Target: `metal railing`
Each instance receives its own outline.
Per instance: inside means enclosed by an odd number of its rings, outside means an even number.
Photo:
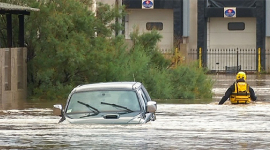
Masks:
[[[212,72],[234,73],[240,70],[245,71],[260,72],[262,68],[261,67],[261,51],[259,48],[258,51],[255,49],[247,49],[234,48],[230,49],[207,49],[207,56],[206,67]],[[195,60],[199,60],[199,67],[203,66],[202,65],[202,49],[196,50],[198,49],[190,49],[188,53],[188,57],[191,59]],[[265,55],[269,55],[269,49],[267,54]],[[270,60],[266,63],[270,64]],[[268,68],[270,67],[268,64]]]

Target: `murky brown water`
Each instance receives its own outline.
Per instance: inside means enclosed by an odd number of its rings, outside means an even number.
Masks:
[[[52,115],[52,104],[37,104],[33,103],[25,104],[25,108],[19,109],[10,109],[0,110],[0,149],[208,149],[268,149],[270,146],[270,97],[270,76],[264,76],[248,75],[248,80],[250,84],[254,89],[258,97],[258,102],[246,105],[230,105],[228,101],[223,105],[216,105],[228,87],[234,80],[234,76],[214,75],[213,78],[217,81],[213,90],[215,95],[211,101],[207,100],[203,102],[199,100],[188,102],[183,100],[179,100],[180,104],[174,101],[167,101],[174,104],[162,103],[158,104],[157,120],[144,125],[81,125],[57,124],[59,117]]]

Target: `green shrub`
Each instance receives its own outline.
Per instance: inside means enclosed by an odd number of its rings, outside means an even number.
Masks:
[[[30,16],[25,18],[26,29],[25,40],[28,50],[28,84],[29,98],[36,99],[56,100],[65,99],[73,88],[80,84],[113,81],[135,81],[142,82],[146,87],[153,99],[184,99],[207,98],[211,97],[212,82],[206,75],[204,70],[197,67],[197,63],[189,65],[182,64],[174,69],[167,69],[171,62],[163,57],[163,56],[158,50],[157,44],[162,37],[157,30],[140,34],[138,28],[130,35],[133,45],[130,49],[125,43],[125,39],[122,35],[114,37],[111,35],[124,27],[113,21],[118,17],[123,18],[124,11],[120,11],[108,5],[99,4],[97,16],[88,9],[91,3],[90,1],[65,0],[57,1],[48,1],[44,0],[38,1],[32,0],[26,1],[14,0],[14,4],[26,3],[29,6],[39,7],[40,12],[33,12]],[[0,34],[0,39],[5,39],[1,36],[6,34]]]
[[[171,71],[171,83],[177,83],[173,85],[175,90],[174,91],[175,98],[185,99],[204,98],[208,98],[212,97],[212,91],[211,91],[213,84],[212,80],[208,78],[205,71],[204,70],[197,67],[197,63],[193,63],[189,65],[181,65],[179,66],[175,69]]]

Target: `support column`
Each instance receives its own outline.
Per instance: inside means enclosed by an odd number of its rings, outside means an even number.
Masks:
[[[205,10],[207,5],[207,1],[203,0],[197,0],[198,4],[197,9],[198,7],[197,20],[197,24],[198,22],[197,29],[197,50],[202,49],[202,66],[205,67],[207,66],[207,17],[205,17]],[[199,53],[197,53],[197,58],[199,58]]]
[[[261,66],[263,70],[266,70],[265,49],[265,42],[266,32],[266,28],[265,23],[266,25],[265,14],[265,4],[266,6],[265,0],[257,0],[256,5],[256,36],[256,40],[257,58],[257,63],[258,61],[258,50],[260,47],[261,51]],[[256,65],[257,67],[256,69],[258,70],[258,65]]]
[[[19,47],[24,47],[24,15],[18,15],[19,21],[19,34],[18,38],[19,42]]]
[[[13,15],[10,14],[6,14],[7,24],[7,44],[8,48],[11,48],[12,46],[12,42],[13,44],[12,39],[12,20],[11,16]]]

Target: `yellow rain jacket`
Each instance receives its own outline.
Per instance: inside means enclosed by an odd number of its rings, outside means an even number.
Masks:
[[[235,85],[235,89],[233,93],[231,94],[230,99],[232,104],[247,104],[251,102],[251,99],[249,89],[249,85],[245,82],[237,82],[233,85]]]

